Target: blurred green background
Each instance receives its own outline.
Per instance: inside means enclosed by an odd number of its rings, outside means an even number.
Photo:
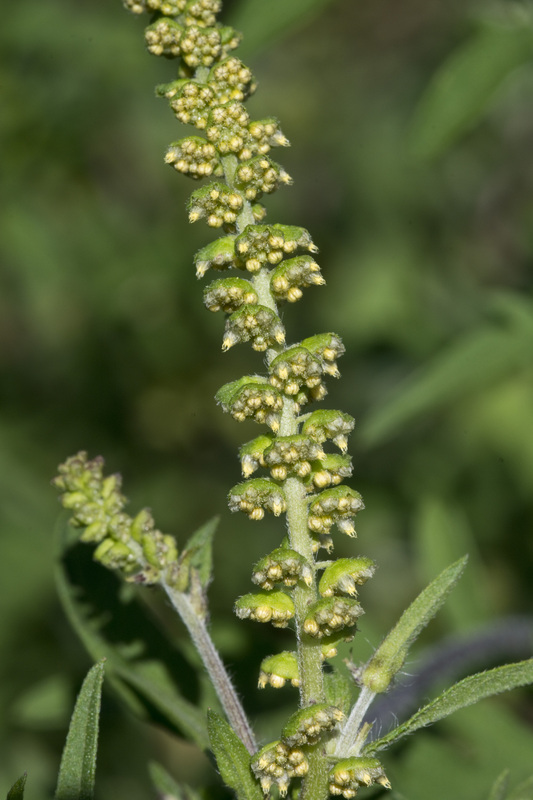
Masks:
[[[533,17],[528,3],[318,0],[234,0],[225,4],[227,19],[246,34],[240,54],[258,77],[259,89],[248,105],[252,116],[277,115],[294,147],[274,154],[294,178],[294,186],[267,200],[268,220],[306,226],[311,230],[328,285],[282,311],[292,341],[327,329],[340,333],[347,347],[340,382],[330,381],[327,405],[355,415],[353,484],[366,498],[356,550],[374,558],[381,568],[361,596],[367,613],[352,658],[365,659],[419,588],[464,551],[471,557],[467,575],[410,660],[404,681],[415,689],[422,649],[460,632],[468,642],[487,629],[491,645],[459,662],[454,678],[481,667],[530,656],[533,564],[533,157]],[[59,508],[49,482],[61,460],[81,448],[105,456],[109,470],[122,472],[132,511],[148,504],[162,529],[183,540],[211,515],[221,514],[211,599],[216,637],[262,735],[272,737],[294,697],[290,689],[259,694],[254,689],[260,657],[292,644],[288,635],[238,622],[231,615],[234,597],[250,590],[250,565],[279,541],[280,525],[270,519],[259,524],[231,516],[225,505],[226,490],[240,479],[236,448],[257,431],[223,416],[212,399],[221,384],[261,367],[260,356],[243,347],[220,356],[222,317],[204,311],[191,255],[214,236],[203,226],[188,226],[184,207],[193,185],[163,166],[166,144],[187,134],[152,89],[174,77],[174,64],[148,56],[143,45],[143,20],[126,14],[118,1],[28,0],[5,8],[0,33],[2,181],[0,187],[0,438],[0,796],[27,769],[27,800],[51,797],[72,702],[90,661],[65,619],[53,585],[53,532]],[[512,785],[533,774],[533,694],[525,691],[466,712],[417,737],[386,760],[387,771],[404,800],[486,797],[501,768],[510,767]],[[145,762],[157,758],[180,780],[202,781],[207,763],[195,750],[156,726],[141,725],[109,690],[104,696],[97,797],[153,798]],[[339,540],[338,555],[354,552],[352,541]],[[418,702],[434,693],[444,678],[439,674]],[[439,656],[445,670],[447,648]]]

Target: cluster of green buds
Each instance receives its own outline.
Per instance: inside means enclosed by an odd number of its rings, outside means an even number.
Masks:
[[[107,568],[120,572],[127,581],[148,585],[160,583],[163,579],[170,585],[184,590],[188,579],[186,575],[187,567],[178,556],[176,541],[172,535],[164,534],[156,528],[152,515],[148,509],[143,509],[133,518],[123,511],[127,500],[121,493],[121,476],[116,474],[105,477],[103,472],[104,460],[100,457],[89,459],[83,450],[59,466],[59,474],[52,483],[60,492],[61,504],[71,512],[70,525],[82,529],[79,540],[85,543],[96,544],[93,558]]]
[[[147,12],[153,15],[145,35],[149,52],[178,60],[176,79],[157,88],[157,95],[167,99],[178,120],[197,131],[169,145],[164,161],[186,177],[212,181],[193,192],[189,204],[189,221],[203,220],[223,234],[200,250],[195,257],[196,274],[201,279],[211,270],[221,274],[203,291],[206,308],[226,314],[222,346],[224,351],[243,341],[264,354],[265,374],[246,375],[223,386],[216,395],[217,402],[238,421],[253,420],[268,429],[240,449],[243,480],[229,491],[229,507],[259,521],[267,513],[286,516],[288,538],[255,565],[252,578],[261,591],[240,596],[234,607],[238,617],[281,627],[295,626],[298,652],[284,652],[263,659],[259,677],[259,687],[291,685],[299,688],[300,707],[283,728],[280,739],[257,752],[252,768],[266,794],[274,783],[284,795],[291,779],[317,773],[318,762],[326,775],[333,761],[325,755],[324,746],[343,722],[344,714],[328,696],[322,661],[336,655],[338,643],[352,639],[362,610],[356,591],[374,572],[372,560],[362,557],[325,561],[318,559],[321,548],[331,553],[334,543],[332,529],[355,537],[354,516],[364,507],[361,496],[342,482],[352,474],[351,460],[347,454],[347,438],[354,426],[353,418],[339,410],[308,410],[306,406],[325,399],[328,377],[340,377],[336,361],[345,351],[339,335],[328,331],[289,345],[277,305],[300,300],[305,288],[325,284],[315,257],[317,249],[307,230],[299,226],[266,222],[262,197],[291,182],[288,173],[270,157],[271,148],[289,145],[276,118],[251,119],[243,103],[256,88],[252,72],[233,54],[241,35],[217,21],[221,0],[125,0],[125,6],[135,13]],[[354,765],[334,769],[329,778],[329,792],[352,797],[357,785],[387,782],[379,768]],[[250,477],[260,469],[264,475]]]

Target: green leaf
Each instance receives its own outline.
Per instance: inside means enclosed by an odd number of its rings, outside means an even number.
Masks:
[[[212,546],[214,534],[219,522],[219,518],[215,517],[199,528],[189,539],[180,554],[180,564],[188,565],[196,570],[201,584],[204,589],[207,588],[212,576]]]
[[[407,379],[392,398],[388,399],[368,417],[362,435],[367,445],[373,446],[384,441],[424,414],[433,413],[470,394],[482,391],[505,376],[515,374],[516,370],[530,365],[532,340],[531,333],[521,321],[506,308],[501,305],[499,309],[507,318],[495,324],[486,324],[483,328],[467,334],[451,344],[427,366]]]
[[[412,150],[418,156],[424,158],[435,158],[443,153],[479,121],[500,87],[510,74],[533,57],[533,30],[529,24],[518,22],[511,25],[485,24],[473,33],[468,41],[455,50],[434,75],[415,112],[411,135]]]
[[[249,0],[239,4],[236,12],[230,18],[231,25],[243,32],[244,37],[239,49],[239,57],[245,60],[250,56],[255,55],[270,44],[272,40],[290,32],[292,28],[310,21],[320,13],[333,0],[292,0],[288,2],[284,0],[269,0],[267,4],[262,0]]]
[[[55,800],[92,800],[94,790],[101,695],[104,673],[104,658],[90,669],[84,681],[76,702],[70,723],[66,741],[62,755]]]
[[[351,680],[343,674],[334,666],[332,672],[324,674],[324,685],[326,697],[328,703],[339,708],[346,715],[348,715],[353,701],[353,697],[352,688],[354,685],[353,679]]]
[[[494,783],[489,794],[488,800],[505,800],[509,784],[509,777],[510,773],[509,769],[505,769],[498,777]]]
[[[149,762],[149,773],[160,800],[201,800],[200,795],[190,787],[186,785],[178,783],[166,770],[162,765],[156,762]]]
[[[89,548],[85,545],[77,545],[66,552],[56,565],[55,576],[58,593],[68,619],[89,653],[95,660],[106,657],[106,676],[108,681],[135,713],[147,719],[164,725],[173,732],[181,732],[205,750],[209,745],[205,717],[202,711],[182,696],[174,680],[179,676],[191,695],[196,690],[195,672],[180,654],[178,648],[163,635],[143,604],[136,597],[134,587],[120,584],[114,575],[92,561]],[[58,542],[60,550],[71,535],[71,527],[63,523],[58,529]],[[125,593],[131,596],[124,600]]]
[[[523,782],[510,793],[507,800],[533,800],[533,776],[531,776]]]
[[[371,743],[364,748],[364,754],[370,754],[383,749],[407,735],[421,728],[434,723],[461,709],[473,704],[484,698],[525,685],[533,683],[533,658],[528,660],[503,666],[468,677],[453,686],[433,701],[421,709],[407,721],[384,736]]]
[[[250,764],[251,758],[244,745],[227,722],[219,715],[209,709],[208,714],[208,729],[211,748],[215,757],[221,776],[227,786],[236,792],[238,800],[263,800],[263,794],[252,774]]]
[[[362,683],[374,692],[381,692],[386,690],[395,674],[401,669],[410,646],[420,632],[434,616],[444,602],[447,596],[458,580],[466,566],[467,555],[447,568],[430,584],[424,589],[402,615],[395,627],[390,631],[366,666],[362,676]]]
[[[7,795],[6,800],[23,800],[24,792],[27,776],[25,772],[13,785],[9,791]]]

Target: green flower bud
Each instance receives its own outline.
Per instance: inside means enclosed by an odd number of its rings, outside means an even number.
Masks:
[[[345,798],[353,798],[361,786],[367,787],[376,783],[390,790],[391,785],[385,774],[382,766],[376,758],[366,757],[354,757],[339,761],[330,772],[328,777],[329,783],[329,790],[332,795],[341,795]]]
[[[288,595],[281,591],[247,594],[239,598],[235,604],[235,613],[241,619],[248,619],[262,623],[271,622],[275,627],[282,628],[286,627],[289,620],[293,617],[295,612],[293,601]]]
[[[286,510],[286,503],[283,489],[271,480],[263,478],[264,479],[254,479],[238,484],[231,489],[228,498],[230,511],[242,511],[248,514],[249,518],[253,520],[263,519],[265,509],[278,516]]]
[[[266,154],[272,146],[290,146],[290,143],[281,131],[278,120],[273,117],[250,122],[248,126],[248,131],[255,144],[256,151],[261,155]]]
[[[224,104],[232,100],[238,101],[242,101],[255,91],[256,86],[253,81],[253,76],[249,68],[242,63],[238,58],[231,56],[213,66],[210,71],[208,78],[208,84],[216,93],[217,100],[220,104]]]
[[[308,772],[308,763],[304,752],[298,748],[292,748],[280,741],[274,741],[261,749],[254,757],[251,764],[253,772],[260,782],[263,793],[268,794],[272,784],[276,784],[280,794],[283,798],[287,793],[291,777],[303,777]]]
[[[283,404],[283,400],[280,394],[268,384],[265,379],[259,376],[246,376],[238,380],[225,385],[220,389],[216,396],[216,400],[220,403],[224,411],[229,411],[237,421],[243,421],[247,418],[251,418],[260,423],[266,423],[275,433],[279,428],[279,419]]]
[[[273,442],[272,436],[266,435],[262,435],[243,445],[240,449],[239,454],[241,461],[241,466],[244,477],[248,478],[257,468],[266,466],[263,457],[264,452]]]
[[[258,684],[259,688],[265,688],[268,683],[274,688],[280,688],[284,686],[286,681],[290,681],[292,686],[298,687],[299,684],[297,656],[295,652],[284,651],[280,653],[266,657],[261,663],[260,668],[260,672]]]
[[[309,509],[310,514],[308,522],[310,529],[317,533],[328,533],[331,527],[335,523],[340,531],[351,536],[355,536],[352,517],[365,506],[359,493],[349,487],[339,486],[322,492],[311,502]]]
[[[322,368],[321,362],[306,349],[299,346],[295,346],[288,349],[274,358],[269,367],[270,375],[269,380],[271,384],[284,393],[291,396],[297,395],[302,387],[313,388],[321,383]]]
[[[225,236],[217,239],[196,253],[195,258],[196,273],[198,278],[203,277],[209,268],[220,269],[224,270],[235,266],[235,238],[231,236]]]
[[[390,661],[383,662],[374,658],[363,668],[360,679],[361,683],[373,692],[377,694],[383,693],[387,691],[393,679],[401,666]]]
[[[332,440],[337,447],[345,454],[347,447],[347,437],[353,429],[355,422],[351,416],[341,411],[329,410],[318,410],[311,413],[304,422],[302,426],[302,432],[321,443],[327,440]]]
[[[209,115],[206,130],[207,139],[215,146],[221,155],[235,154],[240,158],[250,157],[245,149],[245,144],[249,138],[248,130],[249,116],[243,105],[235,100],[228,103],[213,106]]]
[[[134,552],[125,543],[113,541],[112,539],[106,538],[99,544],[94,553],[94,560],[98,561],[104,566],[111,569],[119,569],[130,573],[138,570],[142,566],[139,562]]]
[[[335,360],[344,354],[345,349],[340,338],[336,333],[326,333],[313,336],[306,339],[301,342],[301,346],[305,347],[316,356],[322,360],[324,373],[325,372],[335,378],[340,376]]]
[[[334,548],[333,540],[331,536],[322,534],[317,534],[311,531],[311,537],[312,551],[315,555],[320,549],[326,550],[328,554],[332,553]]]
[[[240,194],[220,183],[212,183],[192,193],[188,206],[190,222],[195,222],[204,217],[210,227],[233,226],[243,206],[243,199]]]
[[[181,54],[181,40],[184,33],[184,28],[176,20],[166,17],[162,17],[145,29],[145,39],[147,47],[150,53],[159,56],[163,55],[167,57],[179,57]],[[220,40],[218,44],[220,49]]]
[[[324,285],[325,281],[316,262],[307,256],[298,256],[294,258],[284,260],[272,273],[270,284],[271,290],[276,300],[294,302],[300,299],[302,295],[301,289],[314,285]]]
[[[326,703],[319,703],[301,709],[291,716],[282,731],[282,741],[290,747],[298,747],[315,744],[326,734],[333,730],[344,718],[344,714],[337,708]]]
[[[343,628],[354,626],[357,620],[364,612],[361,606],[354,599],[341,597],[328,597],[318,601],[310,607],[303,626],[305,633],[316,638],[320,638],[334,634]]]
[[[251,158],[248,154],[250,150],[241,150],[239,154],[240,158],[245,152],[245,157],[242,164],[237,168],[235,176],[235,185],[244,195],[248,201],[253,201],[265,193],[272,193],[282,184],[288,185],[293,181],[286,171],[279,165],[266,156],[258,156]]]
[[[232,314],[227,320],[222,349],[226,351],[239,342],[251,341],[254,350],[263,351],[272,346],[284,344],[285,332],[280,319],[271,309],[261,305],[246,305]]]
[[[190,124],[201,130],[206,128],[211,108],[216,101],[216,96],[214,87],[194,81],[183,79],[156,87],[156,93],[161,96],[165,96],[170,102],[170,106],[178,119],[184,124]]]
[[[352,475],[352,462],[350,456],[335,454],[328,454],[323,456],[320,460],[312,464],[312,473],[309,480],[309,484],[319,489],[323,489],[327,487],[337,485]]]
[[[221,0],[189,0],[186,4],[184,10],[184,20],[186,25],[196,24],[206,26],[214,26],[216,22],[216,15],[220,12],[222,5]]]
[[[312,440],[300,434],[291,436],[277,437],[264,452],[263,457],[266,466],[270,468],[272,477],[278,480],[285,480],[289,472],[304,478],[311,472],[311,461],[324,456],[321,446]]]
[[[319,583],[319,592],[324,597],[331,597],[336,594],[342,593],[357,597],[357,592],[356,586],[364,584],[367,580],[373,576],[375,569],[374,563],[370,558],[362,557],[357,558],[344,558],[338,559],[327,567],[324,571]]]
[[[213,174],[217,176],[223,175],[223,169],[214,146],[201,137],[191,136],[170,145],[165,156],[165,163],[174,167],[177,171],[194,179],[208,177]]]
[[[175,16],[181,13],[185,6],[186,0],[124,0],[124,6],[133,13],[140,14],[144,12],[151,13],[157,11],[166,16]]]
[[[229,278],[219,279],[210,284],[204,291],[204,303],[209,310],[214,312],[222,310],[226,313],[231,313],[243,306],[257,303],[257,294],[251,283],[243,279],[234,277],[236,278]]]
[[[294,226],[275,224],[273,225],[259,225],[247,226],[243,232],[236,238],[235,245],[237,257],[248,271],[255,273],[263,266],[272,266],[277,264],[288,254],[295,253],[298,248],[306,249],[312,252],[316,251],[309,234],[305,229]]]
[[[282,546],[276,549],[255,564],[252,575],[252,581],[257,584],[263,589],[270,590],[278,583],[282,583],[286,586],[293,587],[299,580],[303,580],[306,585],[311,586],[313,575],[311,567],[303,556],[290,548]]]

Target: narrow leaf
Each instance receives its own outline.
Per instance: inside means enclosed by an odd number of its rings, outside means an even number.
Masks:
[[[200,800],[200,795],[190,787],[186,785],[178,783],[167,771],[162,765],[156,762],[149,762],[149,771],[152,782],[158,794],[159,800]]]
[[[55,800],[91,800],[93,796],[96,764],[101,694],[104,674],[104,659],[93,666],[85,678],[74,708],[62,756],[57,785]]]
[[[230,23],[244,34],[243,41],[239,49],[240,57],[245,59],[251,55],[256,56],[258,52],[267,47],[274,40],[288,34],[292,28],[310,21],[332,2],[332,0],[292,0],[288,2],[284,0],[271,0],[267,3],[262,0],[248,0],[248,2],[239,4],[235,13],[231,16]]]
[[[373,753],[388,747],[395,742],[418,729],[434,723],[461,709],[473,704],[484,698],[525,685],[533,683],[533,658],[528,660],[503,666],[468,677],[453,686],[433,701],[421,709],[407,721],[384,736],[370,743],[364,749],[365,754]]]
[[[263,794],[252,774],[250,764],[251,758],[244,745],[227,722],[219,715],[209,709],[208,714],[208,729],[211,746],[214,755],[222,778],[228,787],[235,790],[238,800],[263,800]]]
[[[494,783],[489,794],[488,800],[505,800],[509,784],[509,777],[510,773],[509,769],[505,769],[498,777]]]
[[[57,591],[69,621],[93,659],[106,658],[106,679],[136,714],[167,726],[173,733],[177,729],[205,750],[209,745],[205,716],[194,704],[182,696],[174,680],[174,676],[179,676],[194,693],[195,679],[194,671],[185,661],[175,646],[170,644],[151,619],[142,603],[134,598],[127,603],[121,602],[118,596],[120,586],[115,577],[93,562],[86,545],[80,545],[62,553],[70,534],[70,527],[63,523],[58,530],[59,553],[55,571]]]
[[[533,776],[531,776],[523,782],[510,793],[507,800],[533,800]]]
[[[416,110],[412,130],[412,150],[422,158],[432,158],[440,155],[479,121],[505,79],[520,66],[528,62],[533,54],[533,30],[529,24],[517,23],[510,25],[493,25],[485,24],[475,32],[467,42],[454,51],[433,77]]]
[[[219,518],[215,517],[199,528],[188,540],[180,555],[180,563],[186,564],[195,569],[200,579],[201,585],[205,589],[211,580],[212,572],[212,546],[214,534],[219,522]]]
[[[16,781],[8,792],[6,800],[23,800],[24,792],[27,776],[25,772],[20,778]]]
[[[442,605],[464,570],[467,560],[465,556],[447,568],[427,587],[418,596],[403,614],[394,628],[390,631],[366,666],[362,678],[363,684],[375,692],[381,692],[386,690],[395,674],[401,669],[410,646],[420,632],[433,617]]]

